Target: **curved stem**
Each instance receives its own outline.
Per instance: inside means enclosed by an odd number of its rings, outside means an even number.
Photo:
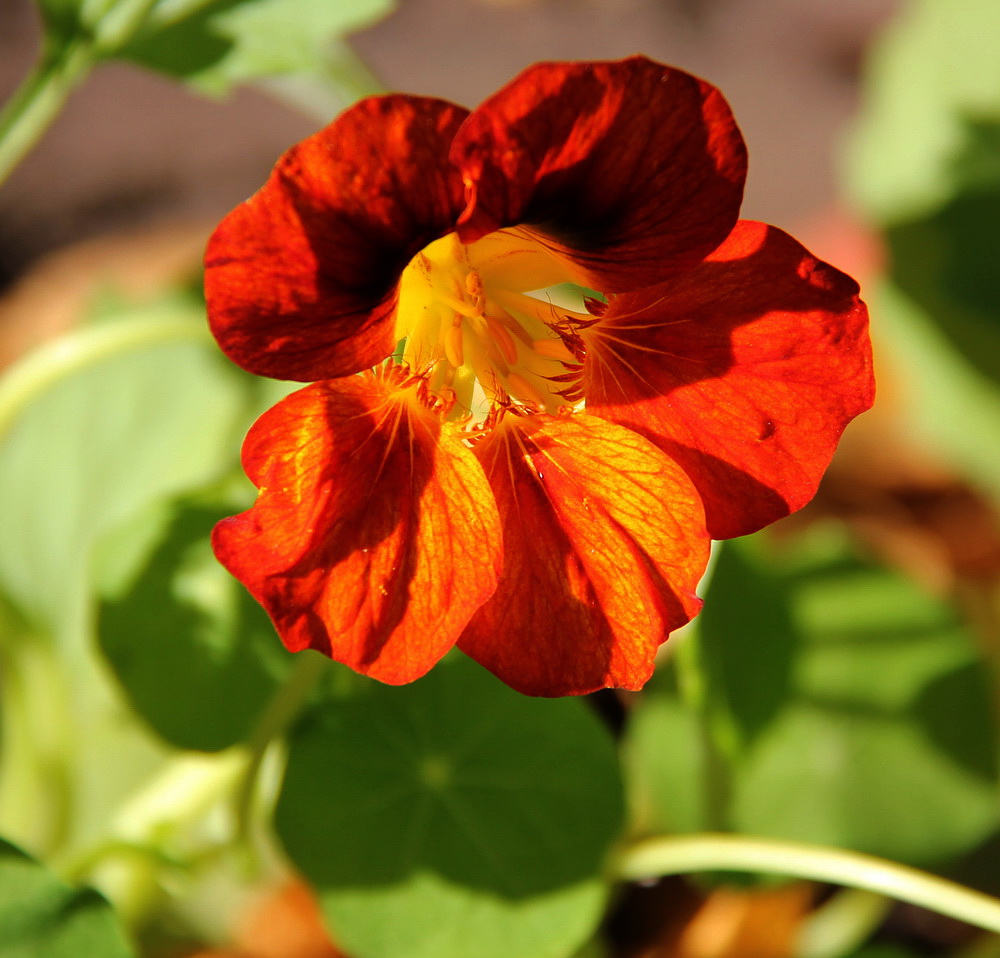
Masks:
[[[299,653],[287,678],[279,688],[260,718],[247,743],[250,753],[250,760],[244,772],[236,798],[236,839],[244,839],[248,836],[252,808],[259,770],[271,743],[285,732],[302,708],[323,672],[329,664],[329,660],[320,654],[306,650]]]
[[[801,843],[732,835],[707,833],[702,835],[679,837],[663,837],[641,841],[623,850],[617,863],[617,876],[628,881],[668,875],[705,871],[736,871],[769,873],[838,884],[871,891],[926,908],[996,933],[1000,933],[1000,900],[919,870],[861,853]]]
[[[79,40],[43,57],[0,112],[0,185],[4,182],[18,164],[37,142],[59,113],[71,93],[86,77],[94,65],[95,60],[91,42]]]
[[[74,793],[71,771],[73,755],[72,720],[68,707],[69,693],[65,669],[48,637],[21,632],[7,635],[0,653],[0,694],[2,736],[0,743],[0,820],[6,836],[47,854],[62,847],[70,830]]]

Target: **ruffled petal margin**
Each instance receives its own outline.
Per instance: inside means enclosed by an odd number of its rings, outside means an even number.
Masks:
[[[607,292],[630,290],[661,281],[675,269],[695,264],[723,241],[737,220],[746,172],[746,148],[726,101],[713,86],[684,72],[637,56],[619,62],[545,63],[532,66],[474,111],[458,132],[450,153],[468,185],[469,205],[458,227],[463,241],[470,242],[498,228],[522,224],[532,228],[550,248],[574,262],[577,282]]]
[[[457,435],[451,434],[416,386],[396,387],[383,376],[367,375],[316,383],[296,392],[264,414],[251,429],[244,446],[244,467],[260,493],[252,509],[218,523],[212,537],[216,555],[266,609],[289,650],[316,649],[364,674],[390,684],[408,683],[425,673],[450,649],[474,612],[495,589],[502,563],[501,531],[493,496],[478,461]]]
[[[473,618],[457,645],[512,687],[526,694],[552,696],[587,693],[606,686],[639,689],[653,672],[655,652],[671,631],[687,622],[701,607],[694,591],[707,563],[709,544],[699,497],[683,471],[643,438],[623,428],[585,414],[569,416],[508,416],[474,448],[495,495],[503,528],[505,561],[499,588]]]
[[[851,278],[815,258],[788,234],[764,224],[742,220],[724,243],[701,264],[666,284],[613,298],[596,324],[582,332],[588,352],[581,383],[589,412],[634,430],[649,438],[687,471],[702,497],[712,538],[727,538],[750,533],[803,506],[813,496],[846,424],[874,402],[874,385],[866,309]]]
[[[448,162],[449,144],[469,111],[441,100],[397,95],[365,99],[346,111],[323,130],[292,148],[281,158],[263,189],[226,216],[211,238],[206,254],[205,288],[212,330],[228,357],[254,374],[304,381],[340,377],[374,366],[392,353],[395,343],[394,317],[401,271],[420,249],[452,229],[464,206],[461,177]]]

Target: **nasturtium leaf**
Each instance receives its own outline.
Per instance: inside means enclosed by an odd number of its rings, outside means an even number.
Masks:
[[[866,97],[850,156],[849,179],[855,199],[879,222],[890,223],[913,218],[934,209],[954,195],[956,182],[967,172],[957,167],[970,119],[997,116],[1000,109],[1000,59],[996,55],[996,38],[1000,33],[1000,5],[993,0],[915,0],[905,6],[870,54]]]
[[[82,12],[85,5],[85,0],[38,0],[38,10],[41,15],[49,48],[63,47],[81,31]]]
[[[366,958],[567,958],[591,934],[601,917],[606,897],[601,866],[622,825],[621,783],[614,747],[605,729],[580,699],[535,699],[516,694],[471,661],[450,657],[413,685],[392,688],[366,681],[347,697],[330,700],[293,731],[288,746],[288,766],[277,809],[277,830],[293,862],[316,888],[336,939],[349,954]]]
[[[892,357],[893,368],[906,371],[905,376],[897,375],[892,384],[898,398],[894,406],[900,432],[905,440],[929,450],[995,496],[1000,496],[1000,472],[997,468],[996,450],[1000,447],[1000,393],[995,383],[976,370],[958,351],[928,313],[892,283],[885,282],[869,291],[873,313],[878,315],[882,336]]]
[[[392,10],[393,0],[209,0],[200,4],[162,0],[153,9],[142,30],[115,55],[187,81],[209,93],[221,94],[233,85],[257,79],[290,74],[321,73],[327,69],[330,49],[341,37],[374,23]]]
[[[126,958],[133,955],[110,904],[94,890],[74,889],[65,884],[43,866],[16,847],[0,838],[0,957],[7,958]]]
[[[986,673],[971,638],[950,607],[894,572],[862,564],[845,549],[784,572],[786,600],[804,643],[795,665],[787,703],[755,740],[751,749],[726,768],[725,826],[734,831],[847,847],[915,864],[934,864],[953,858],[985,839],[997,827],[997,759]],[[641,704],[631,725],[627,751],[641,827],[686,832],[714,826],[719,797],[712,792],[720,776],[700,743],[699,718],[667,691],[660,691]]]
[[[736,540],[720,545],[705,598],[705,606],[692,639],[705,694],[704,706],[719,751],[734,757],[751,745],[787,700],[793,665],[800,641],[790,613],[785,586],[764,561],[755,561],[754,551],[747,545],[754,540]]]
[[[92,579],[93,553],[98,540],[156,503],[199,487],[235,469],[240,436],[247,423],[248,380],[223,361],[204,332],[203,318],[197,310],[169,318],[121,320],[83,328],[12,367],[0,382],[0,526],[4,532],[4,548],[0,552],[0,588],[36,628],[60,634],[80,632]]]
[[[996,226],[1000,212],[1000,119],[964,122],[963,129],[967,131],[962,152],[957,158],[951,197],[939,207],[919,217],[895,223],[886,232],[891,263],[890,276],[902,292],[925,310],[970,364],[1000,383],[1000,284],[996,268]],[[1000,96],[998,92],[996,109],[1000,115]]]
[[[227,512],[193,505],[179,509],[163,540],[135,576],[120,583],[116,595],[105,598],[100,607],[97,628],[100,644],[134,707],[159,734],[182,749],[218,750],[245,740],[290,662],[264,611],[215,560],[208,539],[212,526]]]

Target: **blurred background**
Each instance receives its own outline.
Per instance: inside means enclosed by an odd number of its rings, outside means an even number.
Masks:
[[[1000,696],[1000,121],[1000,3],[991,0],[400,0],[374,13],[345,39],[338,82],[318,85],[273,76],[205,96],[168,77],[119,60],[97,67],[0,191],[0,369],[69,328],[117,316],[125,329],[162,318],[155,308],[183,293],[187,324],[205,339],[197,280],[202,248],[216,221],[262,184],[277,157],[359,95],[381,89],[444,97],[471,107],[539,59],[614,59],[638,52],[702,76],[723,90],[745,135],[751,160],[743,216],[776,224],[861,281],[872,311],[880,401],[850,429],[815,503],[769,532],[722,548],[695,636],[704,699],[695,705],[684,695],[683,662],[666,661],[646,693],[590,701],[616,735],[625,769],[631,835],[728,830],[853,848],[937,871],[1000,894],[996,701]],[[61,370],[0,417],[0,626],[7,603],[58,638],[73,686],[97,594],[94,555],[146,509],[233,478],[239,440],[254,415],[274,400],[267,387],[224,368],[210,342],[177,344],[166,321],[165,342],[125,343],[104,367]],[[98,685],[114,672],[99,718],[72,729],[85,744],[83,826],[37,828],[45,776],[10,805],[0,775],[0,826],[34,850],[85,847],[117,804],[158,761],[238,748],[273,688],[239,639],[213,637],[247,673],[212,674],[192,693],[189,661],[216,663],[197,634],[180,650],[134,664],[136,629],[187,607],[189,581],[172,567],[158,569],[160,590],[102,602]],[[591,942],[575,958],[907,958],[928,954],[998,958],[997,939],[926,911],[809,885],[673,880],[629,888],[606,919],[602,946]],[[269,904],[233,931],[241,958],[330,958],[334,953],[303,884],[269,887]],[[159,876],[154,903],[114,902],[149,941],[148,954],[190,955],[211,921]],[[29,0],[0,0],[0,103],[9,98],[36,58],[42,34],[38,10]],[[202,507],[183,546],[202,549],[209,598],[218,572],[204,543],[213,515]],[[126,711],[141,759],[119,761]],[[180,932],[162,928],[162,902],[184,914]],[[192,719],[159,693],[173,681]],[[223,696],[235,712],[211,732]],[[17,667],[19,635],[5,649]],[[722,782],[714,809],[703,797]],[[263,645],[278,648],[265,622]],[[282,929],[268,940],[261,924]]]
[[[898,6],[898,0],[846,0],[833,4],[818,0],[403,0],[387,19],[352,36],[351,43],[386,89],[439,96],[472,107],[530,63],[541,60],[618,58],[639,52],[707,78],[728,96],[749,145],[751,162],[744,215],[792,228],[826,213],[836,199],[843,133],[857,106],[859,72],[868,41]],[[194,96],[169,79],[126,64],[114,63],[100,67],[70,102],[30,159],[0,191],[0,284],[8,285],[41,255],[85,239],[159,227],[211,223],[259,186],[280,152],[320,124],[263,93],[242,89],[215,102]],[[6,99],[32,63],[41,37],[37,11],[28,0],[0,0],[0,101]]]

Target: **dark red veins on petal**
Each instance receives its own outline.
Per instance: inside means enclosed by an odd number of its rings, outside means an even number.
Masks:
[[[723,241],[737,219],[746,171],[746,148],[727,104],[715,87],[684,72],[636,56],[619,62],[545,63],[531,67],[473,112],[457,135],[450,155],[465,176],[470,202],[461,222],[460,236],[475,239],[499,227],[523,223],[535,228],[552,247],[569,255],[584,272],[579,279],[605,292],[634,289],[663,280],[672,270],[698,261]]]
[[[570,416],[510,417],[475,447],[495,496],[503,529],[504,551],[503,574],[494,596],[478,611],[459,640],[459,647],[517,690],[534,695],[582,694],[604,687],[640,688],[653,672],[655,652],[671,631],[687,622],[701,607],[694,591],[707,563],[709,545],[701,503],[688,477],[656,447],[632,431],[583,413]]]
[[[260,492],[253,508],[218,524],[212,537],[216,555],[266,609],[289,650],[315,649],[371,677],[393,684],[409,682],[424,674],[453,644],[476,609],[492,593],[500,572],[502,548],[498,516],[489,487],[474,455],[412,388],[399,389],[370,374],[312,384],[286,398],[255,422],[244,446],[244,468]]]
[[[461,179],[448,162],[448,147],[468,111],[442,100],[395,95],[362,100],[322,130],[291,149],[281,158],[264,187],[225,218],[211,238],[206,255],[206,292],[211,328],[229,358],[255,374],[306,381],[343,376],[372,366],[393,352],[398,277],[410,259],[428,243],[452,230],[464,204]]]
[[[846,423],[872,404],[874,391],[866,308],[858,297],[858,285],[849,277],[817,259],[786,233],[761,223],[741,221],[724,244],[703,263],[663,285],[613,298],[597,323],[582,332],[588,352],[581,383],[589,412],[639,431],[685,468],[704,501],[709,532],[716,539],[750,533],[804,505],[814,494]]]

